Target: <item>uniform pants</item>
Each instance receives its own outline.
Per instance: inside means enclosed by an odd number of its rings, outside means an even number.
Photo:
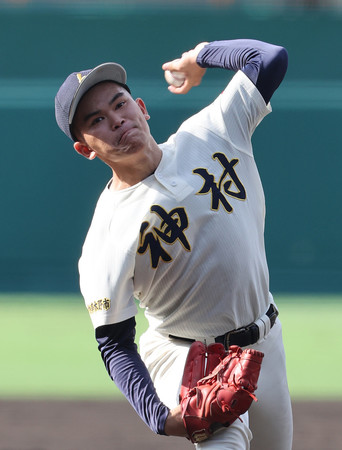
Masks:
[[[255,393],[258,401],[253,403],[248,412],[241,416],[242,421],[236,420],[230,427],[220,430],[207,440],[195,445],[197,450],[291,450],[292,444],[293,426],[291,404],[287,382],[284,347],[283,347],[281,323],[278,318],[265,339],[251,347],[264,353],[257,389]],[[161,401],[171,409],[179,404],[178,397],[185,363],[190,343],[176,339],[171,339],[149,328],[140,338],[140,354],[150,373],[156,389]]]

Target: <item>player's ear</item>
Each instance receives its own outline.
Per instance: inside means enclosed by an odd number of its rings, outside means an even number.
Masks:
[[[150,115],[148,113],[146,106],[144,102],[141,98],[138,98],[135,100],[138,106],[144,115],[147,121],[148,120],[150,119]]]
[[[95,159],[96,155],[96,153],[87,146],[77,141],[78,142],[74,142],[74,148],[76,151],[78,153],[86,158],[90,160]]]

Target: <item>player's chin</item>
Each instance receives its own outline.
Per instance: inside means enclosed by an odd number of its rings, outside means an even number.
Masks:
[[[115,149],[117,154],[126,155],[133,155],[139,153],[140,151],[143,147],[139,142],[130,142],[125,145],[121,145]]]

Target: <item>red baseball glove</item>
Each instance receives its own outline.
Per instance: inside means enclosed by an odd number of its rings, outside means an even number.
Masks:
[[[257,383],[264,353],[251,349],[242,350],[239,346],[231,346],[227,354],[222,344],[212,344],[208,346],[196,341],[190,348],[184,372],[180,398],[184,424],[190,440],[194,443],[200,442],[210,437],[214,432],[223,427],[229,427],[239,416],[247,411],[255,397],[254,392],[257,388]]]

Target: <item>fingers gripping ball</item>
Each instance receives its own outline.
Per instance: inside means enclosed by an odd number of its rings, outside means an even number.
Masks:
[[[184,83],[186,78],[184,73],[182,72],[176,71],[172,71],[166,70],[164,74],[165,78],[165,79],[169,85],[172,85],[176,87],[181,87]]]
[[[257,383],[264,354],[252,349],[243,350],[237,346],[231,346],[228,353],[212,371],[209,375],[199,380],[195,386],[187,391],[183,390],[184,397],[180,398],[184,424],[190,440],[194,443],[200,442],[210,437],[214,432],[223,427],[229,427],[239,416],[247,411],[251,405],[252,401],[256,399],[254,392],[257,388]]]

